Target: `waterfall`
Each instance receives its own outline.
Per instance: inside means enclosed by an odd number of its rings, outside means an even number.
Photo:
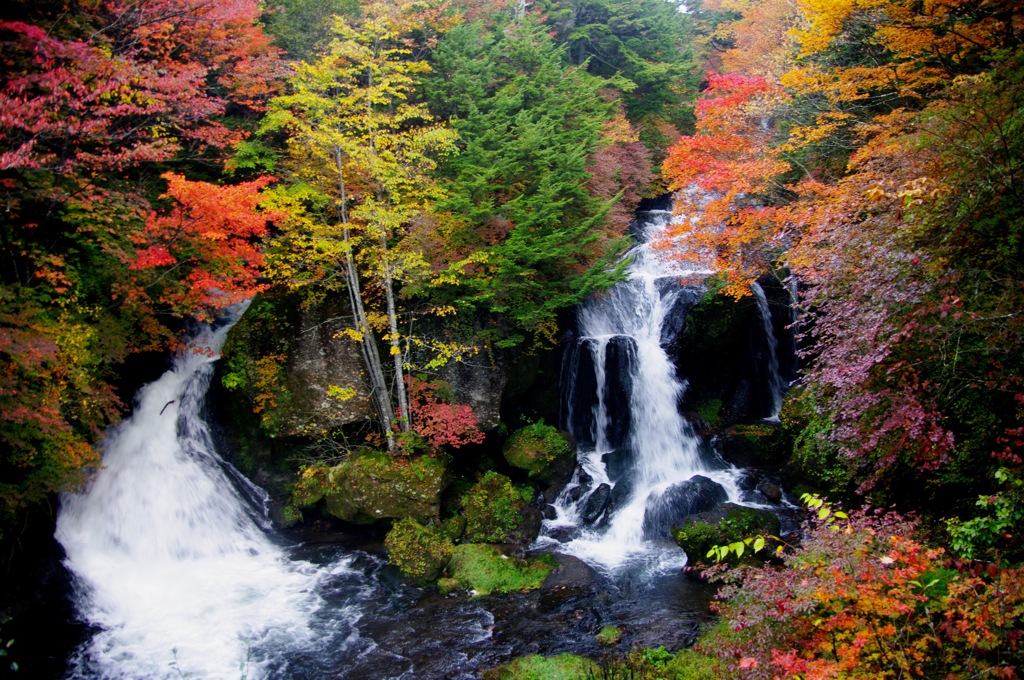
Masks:
[[[781,373],[778,352],[778,343],[774,333],[771,313],[764,290],[757,282],[752,282],[751,287],[757,306],[758,314],[767,346],[767,357],[768,385],[771,401],[771,411],[766,420],[777,421],[782,408],[783,400],[787,385]]]
[[[267,536],[265,515],[245,502],[236,489],[242,475],[228,475],[228,467],[215,452],[209,430],[200,413],[214,364],[226,333],[243,310],[235,309],[230,319],[201,327],[164,375],[140,390],[132,417],[108,432],[102,444],[103,465],[85,493],[63,496],[55,534],[66,550],[66,564],[75,576],[78,611],[98,632],[77,652],[72,677],[135,678],[248,678],[287,675],[287,663],[277,651],[307,648],[316,643],[309,622],[322,603],[315,590],[322,577],[348,569],[343,563],[319,570],[308,563],[290,560]],[[359,615],[351,611],[337,613],[351,625]],[[247,495],[263,493],[250,485]]]
[[[667,548],[669,526],[682,516],[740,496],[736,483],[737,473],[712,455],[679,412],[678,405],[687,385],[679,377],[665,347],[681,329],[680,320],[704,290],[679,284],[684,276],[710,273],[662,257],[652,244],[662,236],[672,217],[671,210],[642,212],[638,225],[642,241],[626,256],[632,259],[627,278],[605,293],[584,303],[579,310],[579,335],[563,373],[565,427],[574,435],[579,446],[579,470],[554,504],[555,517],[545,520],[540,546],[555,548],[611,570],[638,563],[659,569],[680,566],[681,551]]]

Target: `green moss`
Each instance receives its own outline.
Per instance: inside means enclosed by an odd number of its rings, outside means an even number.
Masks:
[[[508,477],[492,471],[485,474],[481,480],[471,488],[463,500],[463,515],[466,521],[464,541],[476,543],[503,543],[512,542],[522,521],[522,510],[525,505],[523,497]]]
[[[329,514],[346,521],[365,524],[384,519],[399,519],[412,518],[424,523],[433,522],[439,518],[440,496],[446,481],[447,459],[439,456],[424,456],[411,459],[394,457],[384,452],[371,452],[362,454],[334,467],[322,465],[308,467],[301,473],[293,491],[293,503],[299,507],[308,507],[323,499],[325,509]]]
[[[564,654],[553,657],[542,657],[538,655],[523,657],[498,668],[484,671],[482,675],[484,680],[584,680],[597,677],[600,670],[597,664],[587,659],[569,654]]]
[[[603,627],[596,637],[598,643],[604,646],[612,646],[616,644],[621,640],[622,632],[618,627],[611,625]]]
[[[690,563],[703,562],[707,561],[706,555],[713,545],[725,545],[751,537],[762,535],[779,535],[780,525],[778,518],[770,512],[750,508],[732,507],[727,512],[726,516],[715,524],[702,521],[695,521],[673,530],[673,536],[680,547],[687,553]],[[731,554],[729,559],[736,559]],[[753,557],[753,552],[748,552]]]
[[[722,399],[708,399],[698,403],[695,407],[696,413],[713,427],[718,427],[721,422],[721,412],[723,404]]]
[[[464,588],[476,591],[477,595],[486,595],[495,592],[508,592],[537,589],[553,568],[546,560],[527,561],[505,556],[495,546],[475,544],[455,545],[449,565],[450,577]]]
[[[434,527],[424,527],[414,520],[407,519],[396,522],[385,538],[385,545],[390,563],[398,568],[404,575],[421,583],[432,581],[439,576],[451,557],[454,549],[453,542]]]
[[[531,478],[547,481],[558,468],[558,463],[572,457],[573,451],[568,436],[553,427],[540,423],[533,423],[516,431],[505,444],[503,451],[506,461],[514,467],[527,471]]]

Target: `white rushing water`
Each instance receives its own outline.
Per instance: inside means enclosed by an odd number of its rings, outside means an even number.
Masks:
[[[555,503],[557,518],[546,520],[541,546],[565,540],[568,528],[568,540],[556,549],[575,555],[594,565],[612,570],[638,565],[656,571],[682,566],[686,562],[682,552],[651,535],[644,523],[669,489],[700,474],[721,485],[731,501],[738,501],[741,495],[737,485],[738,471],[701,453],[701,442],[677,409],[685,387],[664,347],[667,321],[685,288],[678,282],[686,276],[711,274],[697,266],[667,260],[652,246],[663,234],[672,217],[671,211],[652,211],[642,215],[642,242],[632,249],[628,278],[603,295],[587,301],[580,309],[578,351],[591,353],[597,389],[592,414],[568,414],[570,430],[587,422],[590,432],[573,432],[577,439],[594,445],[580,447],[579,461],[589,482],[577,475]],[[609,403],[620,388],[609,376],[609,348],[613,345],[627,357],[628,415],[609,413]],[[589,526],[582,520],[589,497],[604,484],[612,488],[613,500],[605,520]],[[622,443],[609,441],[615,418],[629,418],[629,429]],[[609,457],[625,455],[627,473],[614,480],[608,465]]]
[[[282,550],[269,540],[261,525],[266,520],[240,497],[233,481],[216,452],[200,411],[215,359],[231,323],[203,327],[165,375],[140,390],[132,417],[108,432],[102,445],[103,466],[85,494],[67,494],[62,500],[56,535],[67,553],[67,565],[76,577],[79,614],[100,630],[78,653],[72,676],[88,678],[255,678],[280,675],[287,667],[274,650],[303,648],[315,644],[309,621],[322,603],[315,591],[320,579],[348,568],[342,562],[320,570],[307,563],[289,560]],[[337,613],[354,621],[358,614],[350,611]]]
[[[774,334],[770,308],[763,288],[756,282],[752,282],[751,287],[757,306],[758,314],[767,346],[767,357],[768,385],[772,402],[770,415],[764,420],[778,422],[787,385],[781,373],[778,352],[778,342]]]

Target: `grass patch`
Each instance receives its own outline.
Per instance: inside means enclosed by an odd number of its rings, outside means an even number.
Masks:
[[[449,565],[451,579],[459,583],[461,587],[473,590],[479,595],[486,595],[495,592],[507,592],[528,590],[538,588],[550,572],[553,567],[549,560],[526,561],[505,556],[495,546],[476,544],[463,544],[455,547]]]
[[[587,659],[569,654],[563,654],[553,657],[544,657],[537,655],[523,657],[498,668],[484,671],[481,677],[485,680],[587,680],[598,677],[600,669],[595,663]]]

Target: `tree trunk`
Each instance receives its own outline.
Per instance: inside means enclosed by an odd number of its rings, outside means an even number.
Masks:
[[[350,303],[358,330],[362,336],[360,344],[368,372],[373,396],[381,427],[386,437],[389,451],[395,451],[395,440],[390,426],[394,415],[394,411],[375,338],[367,320],[364,306],[361,298],[360,281],[353,257],[347,218],[346,197],[341,150],[335,147],[334,152],[337,169],[341,199],[340,218],[343,228],[343,241],[346,245],[345,260],[345,270]]]
[[[386,234],[381,234],[381,243],[383,258],[384,286],[390,332],[391,353],[394,365],[396,394],[398,398],[399,408],[399,423],[403,432],[409,432],[411,428],[411,416],[404,375],[403,358],[400,345],[396,306],[394,297],[392,268],[387,258],[387,249]]]

